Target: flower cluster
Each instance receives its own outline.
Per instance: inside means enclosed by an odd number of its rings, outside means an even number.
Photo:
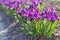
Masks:
[[[31,19],[39,19],[41,15],[40,14],[38,7],[39,4],[42,4],[41,0],[31,0],[29,4],[28,1],[25,6],[17,9],[17,13],[19,14],[23,14],[22,15]],[[27,7],[26,8],[26,6],[27,6]]]
[[[53,7],[51,7],[47,9],[44,8],[42,11],[43,12],[40,12],[38,6],[40,5],[41,7],[42,1],[40,0],[0,0],[0,4],[6,6],[12,10],[15,9],[17,9],[17,13],[19,14],[23,14],[21,15],[29,18],[32,19],[45,19],[49,20],[54,21],[58,19],[58,16],[56,12]]]
[[[38,2],[39,1],[40,3],[40,0],[5,0],[0,0],[0,4],[3,5],[7,6],[12,9],[17,8],[21,8],[21,6],[25,4],[30,5],[30,4],[34,4],[39,5],[37,4]]]
[[[35,8],[31,5],[30,8],[32,6],[32,8],[30,9],[27,8],[21,9],[18,11],[17,10],[18,14],[21,14],[26,17],[33,19],[46,19],[53,22],[54,21],[59,19],[59,18],[56,12],[53,7],[49,7],[48,9],[43,9],[42,12],[39,12],[38,6],[37,8]]]
[[[11,9],[11,10],[15,8],[19,7],[20,3],[21,4],[20,0],[0,0],[0,4],[5,6]]]
[[[47,18],[45,19],[53,21],[60,19],[59,18],[54,8],[52,7],[47,8],[49,9],[44,9],[42,12],[42,13],[43,18]]]

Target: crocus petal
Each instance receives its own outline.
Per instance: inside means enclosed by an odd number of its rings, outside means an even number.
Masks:
[[[10,4],[9,7],[12,11],[15,7],[15,5],[14,4]]]
[[[46,18],[47,20],[51,20],[51,15],[50,14],[46,14]]]
[[[58,19],[58,16],[55,12],[53,17],[55,20]]]
[[[52,12],[56,10],[54,9],[52,6],[48,8],[48,11]]]

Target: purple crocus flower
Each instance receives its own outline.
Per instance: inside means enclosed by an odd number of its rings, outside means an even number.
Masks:
[[[9,0],[0,0],[0,4],[3,5],[8,5],[9,4]]]
[[[38,5],[38,4],[42,3],[42,0],[32,0],[32,2]]]
[[[28,17],[29,17],[29,11],[28,11],[24,13],[23,16]]]
[[[41,13],[35,12],[34,15],[34,19],[39,19],[41,15],[39,14]]]
[[[51,19],[52,22],[54,22],[54,21],[59,19],[57,14],[55,12]]]
[[[11,3],[10,2],[9,7],[12,11],[15,7],[15,4]]]
[[[46,15],[46,19],[52,21],[53,22],[58,19],[58,17],[57,13],[56,13],[54,8],[53,7],[49,7],[48,12],[47,10],[48,13]]]
[[[26,12],[22,9],[23,10],[20,10],[16,13],[21,14],[25,13]]]
[[[43,9],[41,13],[41,16],[43,16],[47,14],[47,10],[45,9]]]
[[[58,16],[55,11],[53,17],[56,21],[58,18]]]
[[[48,11],[52,12],[56,10],[54,9],[52,6],[48,8]]]
[[[33,17],[33,12],[29,12],[28,16],[31,20]]]
[[[41,13],[41,19],[47,18],[46,17],[47,12],[48,14],[47,9],[43,9]]]
[[[51,20],[51,15],[50,14],[46,14],[46,18],[47,20]]]

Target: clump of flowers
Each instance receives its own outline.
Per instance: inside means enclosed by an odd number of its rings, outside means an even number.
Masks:
[[[55,10],[52,6],[47,9],[43,7],[45,6],[42,5],[42,1],[40,0],[23,0],[25,1],[21,0],[4,0],[6,1],[0,0],[0,4],[6,7],[7,8],[9,9],[6,10],[8,14],[12,15],[14,17],[19,20],[19,22],[23,24],[24,27],[21,29],[28,34],[35,36],[42,36],[42,35],[47,37],[48,38],[52,36],[53,33],[54,35],[54,31],[59,22],[59,18]]]

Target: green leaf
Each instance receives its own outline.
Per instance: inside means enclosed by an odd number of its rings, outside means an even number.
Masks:
[[[41,12],[44,8],[44,6],[42,5],[38,5],[39,11]]]
[[[47,32],[47,36],[48,38],[51,37],[55,30],[55,29],[59,22],[58,21],[57,19],[55,22],[51,24],[49,31]]]

